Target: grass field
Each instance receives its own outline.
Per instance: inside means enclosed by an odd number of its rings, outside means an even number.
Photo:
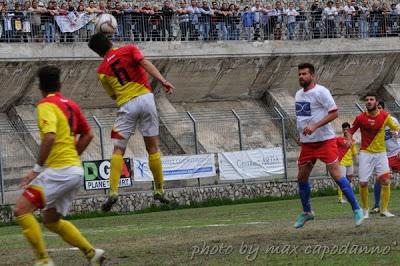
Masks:
[[[372,216],[360,227],[354,227],[349,204],[342,205],[336,204],[336,197],[319,197],[312,200],[313,208],[316,214],[316,220],[311,222],[304,228],[296,230],[292,227],[295,218],[300,210],[299,200],[288,200],[191,209],[187,209],[77,220],[73,221],[96,246],[106,250],[107,259],[105,265],[241,265],[245,264],[270,265],[400,265],[400,218],[383,218],[376,215]],[[17,226],[0,227],[0,265],[32,265],[32,253],[29,246],[24,240]],[[56,265],[85,265],[86,262],[79,250],[72,250],[57,236],[45,230],[46,241]],[[400,215],[400,191],[393,191],[391,208],[395,214]]]

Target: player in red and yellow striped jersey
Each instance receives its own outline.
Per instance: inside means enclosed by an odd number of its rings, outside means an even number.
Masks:
[[[121,174],[123,158],[129,138],[134,134],[137,127],[143,136],[146,148],[149,155],[149,166],[154,178],[155,188],[154,199],[158,200],[163,203],[169,203],[169,201],[165,196],[163,185],[163,176],[160,151],[159,148],[159,125],[157,112],[151,88],[147,76],[146,72],[153,76],[156,80],[160,81],[167,93],[171,93],[175,87],[164,78],[153,64],[145,58],[137,47],[133,45],[128,45],[118,48],[113,48],[112,44],[104,34],[99,33],[92,36],[89,42],[89,47],[104,59],[97,70],[99,78],[108,95],[115,100],[118,107],[117,117],[111,133],[111,137],[114,143],[114,150],[111,158],[110,181],[110,192],[107,200],[102,207],[102,211],[110,211],[112,207],[118,200],[118,187]]]
[[[38,160],[33,169],[24,177],[22,185],[25,189],[21,197],[17,200],[14,212],[17,221],[20,225],[26,238],[33,248],[37,258],[36,265],[54,265],[47,253],[39,224],[32,213],[38,209],[43,209],[42,215],[45,227],[61,236],[67,243],[78,248],[85,254],[91,265],[100,265],[103,259],[104,250],[96,249],[86,240],[72,223],[61,218],[66,215],[74,197],[81,184],[83,177],[83,171],[79,155],[86,149],[93,137],[91,130],[78,105],[60,94],[60,69],[53,66],[45,66],[38,71],[39,83],[43,98],[37,106],[38,124],[41,140]]]
[[[342,176],[346,176],[350,183],[351,183],[353,176],[354,169],[353,166],[353,159],[357,154],[357,146],[354,140],[349,146],[348,139],[345,137],[337,137],[336,139],[337,141],[338,153],[340,165]],[[344,203],[348,202],[343,199],[343,194],[340,188],[338,188],[338,203]],[[346,122],[342,124],[342,129],[344,136],[350,128],[350,123]]]
[[[359,160],[359,168],[360,190],[361,201],[364,212],[364,215],[367,219],[369,215],[368,194],[368,180],[374,171],[381,186],[381,196],[382,204],[380,212],[382,216],[389,217],[395,216],[389,212],[388,207],[390,199],[390,181],[391,175],[386,152],[385,139],[385,127],[388,127],[392,130],[397,131],[400,129],[387,112],[378,110],[378,103],[376,94],[372,93],[368,93],[365,97],[366,107],[367,111],[357,116],[352,127],[348,132],[349,139],[359,128],[361,131],[361,144]]]

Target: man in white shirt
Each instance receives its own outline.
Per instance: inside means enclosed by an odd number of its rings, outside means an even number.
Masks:
[[[294,34],[296,23],[296,16],[297,16],[300,14],[294,9],[294,5],[291,1],[289,4],[289,8],[287,9],[285,13],[287,17],[287,24],[289,36],[289,40],[293,40],[294,38]]]
[[[327,4],[327,7],[324,8],[323,14],[325,17],[326,26],[326,30],[327,38],[334,38],[336,37],[335,20],[337,15],[338,17],[338,12],[336,8],[336,7],[333,6],[333,1],[329,1]]]
[[[359,206],[349,182],[346,176],[342,176],[341,170],[338,158],[338,151],[335,133],[330,122],[338,117],[337,107],[329,89],[315,83],[315,69],[313,65],[308,63],[303,63],[298,66],[298,71],[299,83],[302,89],[298,90],[295,97],[296,105],[296,113],[297,129],[300,135],[301,149],[298,161],[298,180],[299,190],[303,211],[297,218],[294,227],[299,228],[303,227],[307,221],[314,219],[314,215],[311,209],[310,199],[311,189],[309,182],[309,177],[316,161],[320,160],[325,163],[331,176],[336,182],[351,205],[354,213],[354,219],[356,226],[360,225],[364,219],[364,215]]]
[[[352,31],[353,27],[353,17],[355,16],[356,12],[355,8],[353,5],[351,0],[348,0],[346,5],[343,10],[344,12],[345,19],[346,33],[346,37],[350,38],[351,36]]]

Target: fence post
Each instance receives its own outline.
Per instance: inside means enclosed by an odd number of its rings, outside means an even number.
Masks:
[[[285,127],[285,119],[283,115],[275,105],[274,108],[274,109],[276,113],[277,113],[281,120],[281,134],[282,148],[283,154],[284,168],[284,172],[285,178],[287,181],[288,177],[288,167],[286,149],[286,141],[285,134],[286,136]]]
[[[360,107],[359,103],[357,103],[355,104],[357,108],[358,108],[360,112],[363,112],[363,110],[361,106]]]
[[[195,148],[195,154],[198,154],[199,153],[198,148],[197,132],[197,128],[196,121],[192,114],[189,112],[187,112],[187,114],[193,123],[194,136]]]
[[[97,117],[93,115],[93,118],[96,124],[99,129],[100,146],[101,152],[101,157],[103,161],[105,157],[104,152],[104,146],[103,133],[101,124],[97,118]]]
[[[4,181],[3,166],[2,153],[0,149],[0,174],[1,190],[1,205],[5,204],[5,197],[4,193],[5,193],[4,185]]]
[[[233,114],[237,120],[238,126],[239,142],[239,146],[241,151],[243,150],[242,139],[241,121],[241,120],[239,116],[233,108],[232,110],[231,110]]]

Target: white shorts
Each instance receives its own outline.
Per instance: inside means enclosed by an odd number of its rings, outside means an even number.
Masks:
[[[30,184],[32,188],[40,190],[43,194],[42,197],[44,197],[44,209],[56,208],[57,212],[64,216],[66,215],[73,200],[76,194],[79,189],[83,184],[83,168],[79,166],[72,166],[68,167],[59,169],[47,168],[34,179]]]
[[[344,166],[340,165],[341,172],[341,176],[343,177],[348,176],[350,176],[354,174],[354,170],[353,166]]]
[[[369,152],[361,151],[359,157],[359,176],[360,182],[368,182],[370,176],[375,172],[378,178],[379,177],[385,174],[390,173],[390,170],[387,157],[386,152],[374,153]]]
[[[112,130],[111,135],[115,145],[124,148],[126,147],[130,137],[135,133],[136,127],[143,136],[159,136],[159,122],[153,93],[148,93],[134,98],[120,107],[117,113],[117,117]]]

